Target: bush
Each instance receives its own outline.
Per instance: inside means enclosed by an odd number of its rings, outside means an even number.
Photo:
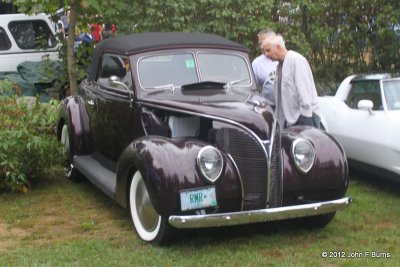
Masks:
[[[10,95],[15,94],[17,93],[15,89],[15,83],[6,79],[1,79],[0,82],[0,95]],[[0,74],[1,75],[1,72]],[[2,78],[1,76],[0,77]]]
[[[41,178],[50,176],[56,169],[62,158],[62,150],[56,139],[54,132],[54,127],[57,116],[57,107],[58,101],[50,101],[50,103],[41,103],[34,98],[18,98],[15,96],[0,96],[0,189],[25,191],[36,181]]]

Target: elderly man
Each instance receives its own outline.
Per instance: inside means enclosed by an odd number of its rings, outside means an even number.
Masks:
[[[261,44],[261,48],[265,56],[269,58],[273,61],[278,61],[277,80],[275,84],[276,109],[275,114],[280,124],[281,128],[297,125],[307,125],[320,128],[320,118],[317,114],[318,109],[317,94],[312,72],[309,64],[305,57],[297,52],[291,50],[287,50],[282,36],[277,35],[266,38]]]
[[[274,108],[275,107],[274,86],[274,80],[269,78],[274,71],[275,71],[278,64],[277,62],[274,62],[268,58],[262,53],[262,54],[253,60],[252,65],[255,76],[257,87],[262,88],[262,95],[266,98],[268,103]],[[266,29],[259,32],[257,36],[258,36],[258,41],[260,48],[263,41],[268,37],[276,35],[275,32],[269,29]]]

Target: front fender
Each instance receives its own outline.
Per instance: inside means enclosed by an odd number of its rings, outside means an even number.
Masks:
[[[78,96],[71,96],[66,98],[61,102],[59,110],[59,120],[57,130],[58,139],[60,140],[62,128],[64,124],[67,124],[69,129],[69,134],[71,154],[74,155],[85,155],[91,153],[93,149],[93,145],[90,128],[89,117],[84,103],[82,99]]]
[[[346,156],[342,147],[333,137],[317,128],[309,127],[295,126],[284,130],[282,133],[282,153],[284,192],[283,205],[291,205],[309,203],[320,201],[324,201],[341,198],[345,195],[348,185],[348,165]],[[292,143],[298,138],[303,138],[311,142],[314,147],[316,155],[314,165],[308,173],[304,174],[297,170],[291,154],[291,149]]]
[[[181,190],[205,187],[213,184],[202,177],[197,167],[196,160],[199,151],[205,146],[210,145],[200,140],[191,138],[187,139],[179,138],[179,139],[156,136],[147,136],[138,139],[131,143],[125,150],[119,161],[117,171],[117,200],[122,206],[127,206],[127,187],[134,171],[139,170],[143,178],[153,205],[158,214],[163,215],[180,214],[180,200],[179,193]],[[241,187],[235,167],[224,154],[224,159],[225,163],[223,172],[220,179],[215,183],[220,210],[239,210],[241,201]]]

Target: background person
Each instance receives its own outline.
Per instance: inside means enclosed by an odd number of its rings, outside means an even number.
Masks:
[[[273,109],[275,107],[274,86],[274,80],[269,78],[272,72],[276,70],[278,63],[273,61],[267,57],[263,53],[253,60],[252,65],[255,77],[257,87],[262,89],[262,95],[267,99],[268,105],[269,103]],[[267,37],[272,36],[276,36],[276,33],[272,30],[268,29],[264,29],[257,34],[258,38],[258,43],[261,50],[261,44]]]
[[[306,58],[297,52],[291,50],[287,50],[282,36],[277,35],[268,37],[262,42],[261,47],[264,54],[273,61],[278,61],[277,78],[275,82],[276,109],[275,114],[280,124],[281,128],[297,125],[308,125],[320,128],[320,118],[317,113],[318,109],[318,97],[311,68]]]
[[[98,23],[93,23],[90,25],[91,31],[91,35],[94,41],[97,43],[101,41],[103,39],[102,36],[103,27]]]

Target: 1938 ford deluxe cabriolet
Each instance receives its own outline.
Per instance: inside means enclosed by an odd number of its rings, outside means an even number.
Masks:
[[[348,167],[343,149],[333,138],[319,129],[308,127],[292,127],[281,131],[271,109],[257,92],[248,56],[248,50],[243,46],[216,35],[197,33],[142,33],[108,39],[98,44],[93,53],[91,70],[87,78],[81,82],[78,95],[68,97],[62,101],[58,126],[58,137],[64,146],[67,161],[65,171],[67,176],[74,180],[84,176],[118,203],[129,210],[136,230],[142,240],[162,244],[174,237],[172,233],[182,228],[196,228],[235,225],[303,217],[310,225],[323,226],[330,222],[337,211],[344,208],[351,203],[351,199],[345,196],[348,184]]]

